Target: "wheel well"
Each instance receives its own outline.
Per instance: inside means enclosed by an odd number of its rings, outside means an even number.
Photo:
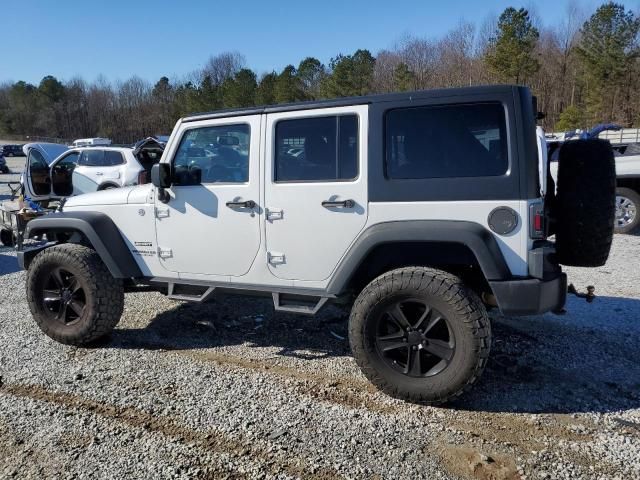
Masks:
[[[105,182],[98,187],[98,191],[100,191],[104,190],[108,188],[119,188],[120,186],[112,182]]]
[[[640,193],[640,177],[630,177],[632,178],[622,177],[623,178],[618,177],[616,182],[618,187],[629,188],[633,190],[637,193]]]
[[[409,266],[422,266],[431,267],[446,271],[459,277],[471,288],[479,294],[491,291],[488,283],[473,252],[465,244],[448,242],[393,242],[379,245],[373,248],[360,263],[349,280],[347,289],[353,292],[359,292],[376,277],[388,271]]]

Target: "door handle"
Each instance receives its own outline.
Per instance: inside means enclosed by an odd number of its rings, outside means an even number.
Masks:
[[[328,200],[322,201],[321,205],[326,208],[352,208],[356,205],[355,204],[354,200],[350,199],[342,201],[332,201]]]
[[[256,207],[256,203],[252,200],[247,200],[249,201],[240,201],[234,202],[232,201],[226,202],[226,206],[230,208],[243,208],[252,209]]]

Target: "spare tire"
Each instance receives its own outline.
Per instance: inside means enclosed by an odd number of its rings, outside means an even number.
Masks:
[[[604,265],[608,257],[613,237],[615,206],[616,177],[614,155],[609,142],[598,139],[568,141],[560,148],[557,185],[557,198],[555,211],[556,229],[556,248],[558,263],[568,266],[595,267]]]

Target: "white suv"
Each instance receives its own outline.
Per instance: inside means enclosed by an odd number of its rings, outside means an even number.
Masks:
[[[615,181],[613,155],[609,143],[597,140],[569,142],[562,147],[557,191],[546,191],[545,138],[536,134],[535,102],[527,88],[506,85],[383,95],[210,113],[186,117],[177,123],[160,163],[152,166],[152,184],[70,198],[58,212],[34,219],[27,226],[27,236],[45,235],[57,241],[18,252],[19,263],[27,270],[26,293],[33,317],[45,333],[61,343],[83,345],[109,333],[122,317],[125,290],[155,289],[179,300],[206,301],[220,292],[271,296],[275,310],[312,315],[329,302],[350,308],[349,339],[356,362],[371,381],[390,395],[415,401],[441,403],[457,396],[476,381],[488,360],[492,332],[486,308],[499,308],[505,315],[527,315],[564,309],[568,280],[559,265],[603,266],[612,242]],[[557,212],[547,208],[555,203],[563,206]]]
[[[162,146],[151,142],[137,148],[119,147],[86,147],[69,149],[59,154],[61,147],[55,150],[46,148],[44,144],[27,144],[24,149],[28,156],[22,181],[26,195],[35,201],[42,202],[61,199],[70,196],[114,188],[145,184],[150,180],[150,171],[152,166],[159,161],[162,153]],[[58,157],[51,159],[50,151],[58,153]]]

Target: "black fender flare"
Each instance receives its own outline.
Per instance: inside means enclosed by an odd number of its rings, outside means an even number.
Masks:
[[[137,278],[143,276],[141,271],[130,250],[117,227],[110,217],[103,213],[97,212],[58,212],[33,219],[27,224],[25,232],[25,239],[49,232],[80,232],[88,241],[101,258],[111,273],[115,278]],[[30,260],[43,248],[21,252],[19,260],[23,268],[28,267]]]
[[[466,221],[438,220],[407,220],[405,221],[393,221],[376,224],[366,229],[351,246],[332,276],[328,286],[328,292],[337,295],[344,292],[353,274],[372,249],[381,244],[399,242],[431,242],[464,244],[474,254],[487,281],[496,281],[507,280],[511,278],[511,273],[496,239],[488,229],[478,223]]]

